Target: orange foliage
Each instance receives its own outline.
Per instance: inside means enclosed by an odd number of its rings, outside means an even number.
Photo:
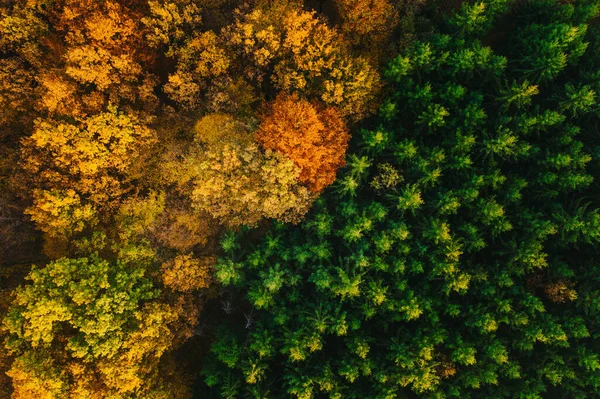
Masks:
[[[119,105],[126,103],[150,111],[154,110],[158,103],[154,90],[158,80],[148,72],[153,66],[157,56],[144,42],[144,27],[141,22],[139,0],[123,1],[57,0],[49,14],[55,32],[45,40],[47,47],[60,56],[47,58],[45,65],[40,87],[41,100],[39,106],[43,110],[68,116],[78,117],[101,112],[111,103]]]
[[[334,182],[337,170],[346,163],[344,159],[350,137],[348,130],[336,109],[332,107],[321,109],[307,101],[299,99],[295,96],[283,96],[277,97],[272,105],[270,112],[263,116],[262,121],[256,135],[256,139],[264,148],[274,150],[289,156],[301,170],[299,181],[307,184],[311,191],[318,193]]]

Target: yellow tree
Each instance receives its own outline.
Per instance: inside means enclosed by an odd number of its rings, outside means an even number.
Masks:
[[[128,169],[135,159],[142,155],[146,149],[156,142],[155,132],[151,129],[136,114],[119,112],[112,106],[109,111],[74,122],[38,120],[33,134],[22,141],[23,166],[31,174],[36,186],[42,189],[66,189],[71,188],[96,205],[118,197],[126,190]]]
[[[216,258],[211,256],[200,258],[196,258],[190,253],[185,255],[180,255],[166,262],[161,266],[162,278],[163,284],[175,291],[182,292],[188,292],[204,288],[208,288],[212,281],[212,267],[216,262]]]
[[[41,66],[43,54],[40,41],[48,32],[48,26],[45,20],[44,10],[48,4],[48,0],[25,0],[17,2],[10,2],[4,5],[0,9],[0,53],[15,55],[34,66]]]
[[[73,235],[93,226],[98,217],[97,213],[113,208],[132,187],[129,176],[140,158],[156,141],[155,132],[134,114],[120,112],[112,108],[107,112],[73,122],[47,121],[38,120],[32,135],[22,140],[22,164],[33,188],[33,205],[26,211],[45,234],[47,255],[53,256],[64,255],[65,245]]]
[[[34,90],[35,78],[33,72],[27,68],[21,60],[12,57],[12,59],[0,59],[0,110],[0,128],[16,122],[32,121],[34,97]]]
[[[206,212],[223,224],[230,226],[245,225],[254,225],[263,219],[271,218],[283,221],[297,222],[307,211],[313,199],[307,188],[298,181],[300,170],[287,156],[268,150],[263,153],[256,144],[240,145],[226,143],[221,146],[205,152],[195,167],[196,175],[193,180],[193,187],[190,197],[194,208],[199,211]]]
[[[260,84],[266,81],[275,86],[276,90],[287,92],[299,92],[338,107],[343,114],[359,117],[369,110],[370,103],[378,86],[378,74],[364,59],[352,57],[342,36],[332,29],[313,12],[305,11],[294,2],[267,2],[246,13],[239,13],[237,19],[225,32],[226,45],[240,58],[241,71],[249,79]]]
[[[148,12],[141,20],[147,31],[145,36],[148,43],[155,47],[164,46],[168,46],[172,47],[189,35],[191,30],[198,27],[202,21],[202,9],[195,0],[151,0],[147,2]],[[203,6],[206,6],[207,1],[203,1]]]
[[[211,31],[207,31],[194,36],[176,53],[178,61],[177,71],[169,77],[169,82],[165,85],[164,90],[174,101],[187,108],[197,108],[201,106],[210,85],[227,73],[230,65],[230,58],[225,49],[220,43],[217,35]]]
[[[246,7],[236,11],[234,22],[224,28],[221,34],[203,33],[192,40],[177,53],[178,62],[177,71],[171,75],[165,89],[171,98],[183,106],[220,112],[246,113],[262,100],[278,92],[298,92],[312,99],[318,99],[329,105],[336,105],[342,113],[357,118],[370,111],[370,103],[379,85],[378,73],[365,59],[353,57],[343,37],[330,27],[313,12],[304,11],[298,2],[282,1],[277,2],[263,1],[251,8]]]

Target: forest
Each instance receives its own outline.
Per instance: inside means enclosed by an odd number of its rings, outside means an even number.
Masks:
[[[0,399],[446,399],[594,399],[600,393],[600,0],[0,0]]]

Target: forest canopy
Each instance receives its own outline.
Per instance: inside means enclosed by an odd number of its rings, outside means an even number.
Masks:
[[[595,398],[600,390],[600,186],[600,0],[204,0],[27,0],[0,2],[0,234],[0,398],[24,399],[361,398]]]

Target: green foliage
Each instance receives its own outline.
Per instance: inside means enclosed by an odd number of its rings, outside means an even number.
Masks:
[[[207,384],[223,397],[320,398],[547,398],[595,398],[600,388],[599,299],[598,247],[600,243],[600,209],[598,205],[598,91],[600,87],[600,38],[598,27],[587,27],[588,19],[597,15],[599,1],[560,2],[533,0],[508,9],[506,0],[468,3],[443,31],[411,46],[391,62],[386,74],[391,92],[372,128],[363,130],[354,143],[346,171],[339,178],[335,189],[324,195],[299,227],[275,226],[263,242],[246,250],[244,235],[227,237],[227,254],[216,266],[221,283],[233,290],[242,289],[254,310],[254,324],[219,333],[203,374]]]

